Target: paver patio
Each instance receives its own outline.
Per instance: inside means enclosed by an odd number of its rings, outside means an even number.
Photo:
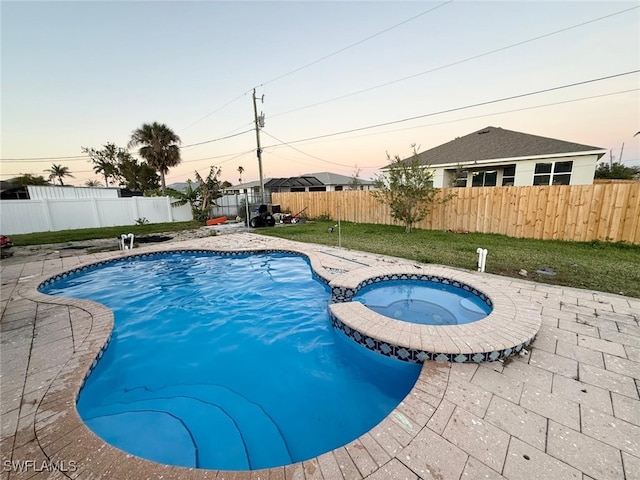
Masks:
[[[161,465],[129,455],[106,444],[87,429],[75,411],[74,398],[85,375],[111,332],[112,316],[106,308],[90,302],[42,296],[35,289],[43,279],[84,264],[123,256],[120,251],[2,266],[0,363],[1,385],[1,479],[139,479],[143,478],[190,479],[405,479],[640,479],[640,299],[541,284],[480,273],[448,269],[451,273],[472,278],[475,283],[509,292],[514,302],[540,314],[543,321],[535,341],[522,353],[498,362],[457,364],[426,362],[414,389],[384,421],[352,443],[308,461],[280,468],[248,472],[228,472],[190,469]],[[246,233],[237,233],[141,248],[128,253],[184,249],[241,250],[249,248],[295,249],[312,255],[320,264],[326,278],[358,272],[363,269],[414,266],[414,262],[324,246],[298,243]]]

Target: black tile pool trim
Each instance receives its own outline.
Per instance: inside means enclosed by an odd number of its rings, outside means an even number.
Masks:
[[[402,361],[416,363],[422,363],[426,361],[446,362],[453,363],[464,363],[469,362],[473,363],[490,362],[500,360],[519,353],[533,341],[535,337],[530,338],[524,342],[509,348],[498,350],[484,352],[466,353],[449,353],[434,351],[428,351],[397,345],[390,342],[386,342],[367,335],[345,324],[332,313],[330,311],[330,317],[333,327],[357,343],[372,351],[388,357],[392,357]]]

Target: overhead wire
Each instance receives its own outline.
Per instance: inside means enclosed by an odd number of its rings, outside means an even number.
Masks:
[[[350,167],[353,165],[347,165],[335,162],[332,162],[327,160],[308,153],[303,151],[298,148],[293,146],[288,143],[281,140],[273,135],[269,133],[262,129],[262,133],[263,133],[279,142],[283,145],[288,147],[302,154],[320,161],[326,163],[339,166],[346,167]],[[278,145],[273,145],[276,146]]]
[[[496,53],[529,43],[593,23],[640,8],[640,6],[635,6],[603,16],[541,35],[537,36],[502,47],[488,51],[456,61],[407,76],[342,95],[286,111],[269,115],[274,118],[340,100],[363,93],[365,93],[421,76],[441,70]]]
[[[312,62],[296,68],[260,84],[255,86],[265,86],[283,78],[298,72],[354,47],[408,23],[418,18],[453,2],[453,0],[448,0],[440,4],[411,17],[397,24],[386,28],[347,46],[339,49]],[[184,131],[239,100],[251,92],[254,89],[252,88],[241,94],[183,128],[178,131]]]
[[[448,4],[453,2],[453,0],[448,0],[444,2],[390,27],[384,29],[345,47],[339,49],[316,60],[278,76],[258,85],[260,86],[264,86],[269,84],[314,65],[354,47],[392,30],[396,28],[412,21],[420,17],[436,10]]]
[[[201,121],[222,110],[228,106],[234,103],[248,94],[251,90],[249,90],[229,101],[220,107],[210,112],[199,119],[193,122],[187,126],[178,131],[181,132],[195,125]]]
[[[597,82],[611,79],[633,74],[640,72],[640,70],[634,70],[625,72],[573,83],[510,96],[463,106],[448,109],[386,122],[325,134],[287,142],[288,144],[299,143],[306,141],[324,138],[356,132],[409,121],[452,112],[493,104],[540,94]]]
[[[253,131],[253,129],[249,129],[241,132],[225,136],[212,139],[196,143],[186,145],[179,147],[182,148],[187,148],[215,142],[235,137]]]
[[[482,118],[490,117],[499,115],[524,111],[576,102],[598,98],[640,91],[640,88],[630,89],[589,96],[568,100],[549,103],[544,104],[494,112],[438,122],[408,127],[400,128],[378,132],[354,135],[344,138],[345,140],[386,134],[441,125]],[[341,141],[342,139],[322,139],[316,142],[311,141],[305,144],[311,145],[318,143],[322,143],[332,141]]]

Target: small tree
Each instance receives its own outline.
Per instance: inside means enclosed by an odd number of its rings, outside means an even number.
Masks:
[[[100,187],[101,185],[101,184],[98,180],[94,179],[90,179],[85,182],[85,186],[90,187]]]
[[[139,162],[129,153],[118,158],[118,174],[117,178],[120,186],[131,190],[135,190],[145,192],[145,196],[149,192],[159,189],[160,183],[160,177],[157,173],[156,170],[143,161]]]
[[[600,164],[595,171],[595,178],[610,179],[633,179],[640,174],[640,168],[636,167],[628,167],[618,162],[614,162],[610,164],[606,163]]]
[[[361,189],[362,183],[361,179],[359,177],[361,170],[357,165],[355,165],[353,174],[352,175],[350,180],[349,185],[350,190],[357,190]]]
[[[449,200],[451,196],[437,201],[436,196],[441,189],[433,188],[432,174],[428,167],[421,164],[415,147],[413,147],[413,156],[409,159],[402,160],[397,154],[392,160],[387,152],[387,157],[390,163],[386,168],[386,172],[376,177],[374,181],[375,190],[370,191],[374,198],[381,203],[389,206],[392,218],[404,224],[406,233],[410,233],[416,223],[426,218],[432,205],[436,203],[441,203]]]
[[[215,199],[222,197],[222,186],[219,179],[221,173],[221,169],[212,165],[208,175],[204,180],[196,170],[195,177],[196,181],[187,180],[187,187],[184,193],[176,191],[172,189],[167,189],[167,194],[179,200],[173,203],[174,206],[180,206],[190,202],[194,219],[205,222],[209,217],[209,211],[212,205],[215,205]]]
[[[90,161],[94,164],[93,169],[95,173],[103,176],[105,182],[105,186],[109,188],[109,179],[111,178],[115,179],[118,175],[118,157],[124,154],[128,154],[125,150],[117,146],[113,143],[107,143],[99,150],[94,148],[82,147],[82,152],[86,154],[90,157]]]

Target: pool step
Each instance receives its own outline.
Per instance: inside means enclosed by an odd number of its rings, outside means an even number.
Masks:
[[[144,422],[143,417],[148,418],[148,412],[161,412],[180,421],[169,424],[165,421],[168,430],[164,433],[160,427],[154,431],[156,436],[178,436],[178,430],[186,430],[193,439],[195,455],[183,454],[179,465],[186,466],[232,470],[257,469],[292,463],[292,459],[286,442],[276,423],[262,407],[228,388],[215,385],[177,385],[151,390],[142,387],[129,390],[124,394],[126,400],[94,408],[89,412],[82,412],[83,418],[94,418],[86,423],[99,435],[109,441],[114,441],[111,437],[125,434],[131,436],[136,442],[145,443],[144,439],[139,439],[139,431],[130,427]],[[119,425],[116,433],[109,423],[98,419],[114,418],[125,413],[129,413],[130,424]],[[168,452],[164,452],[160,451],[139,453],[143,457],[166,463],[162,458],[173,456]],[[185,436],[178,450],[185,450]],[[190,456],[197,458],[194,464],[189,463]],[[144,449],[143,445],[136,450]]]

